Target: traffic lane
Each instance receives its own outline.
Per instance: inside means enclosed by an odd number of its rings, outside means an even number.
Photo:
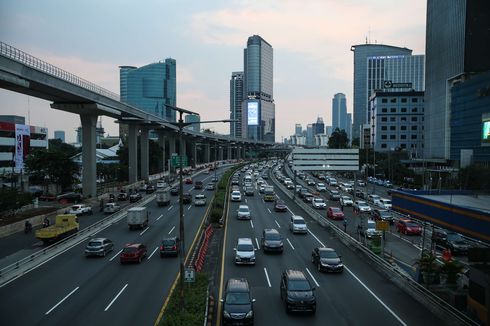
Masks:
[[[347,283],[346,287],[349,288],[349,283],[357,283],[357,286],[360,290],[356,292],[356,296],[371,291],[379,300],[371,294],[371,301],[377,301],[379,307],[386,305],[399,317],[410,324],[423,324],[431,322],[435,325],[443,324],[440,320],[435,317],[429,310],[402,291],[390,281],[374,269],[362,254],[358,254],[352,251],[335,237],[331,235],[322,227],[318,224],[305,216],[304,217],[312,222],[307,225],[312,232],[322,243],[330,245],[340,253],[345,266],[348,268],[343,272],[351,274],[355,281]],[[345,288],[340,287],[337,293],[348,293]],[[293,205],[292,201],[288,198],[284,198],[288,205]],[[316,242],[315,246],[320,245],[316,238]],[[311,253],[305,252],[304,255],[311,255]],[[361,299],[360,305],[365,305]],[[332,283],[331,285],[337,285],[340,283]],[[358,298],[354,297],[349,299],[351,300]],[[386,308],[385,313],[390,312]],[[394,316],[390,313],[393,318]]]

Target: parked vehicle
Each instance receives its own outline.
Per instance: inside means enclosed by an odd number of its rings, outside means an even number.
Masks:
[[[67,213],[68,214],[73,214],[78,216],[87,215],[92,215],[93,213],[92,208],[83,204],[78,204],[72,206]]]
[[[315,288],[311,286],[311,284],[302,271],[288,269],[284,271],[281,276],[280,291],[280,296],[285,305],[286,311],[288,313],[292,311],[309,311],[314,314],[316,311],[316,298],[314,292]]]
[[[67,237],[72,234],[76,233],[79,229],[79,225],[77,216],[73,214],[64,214],[62,215],[57,215],[55,219],[55,224],[36,230],[35,235],[37,239],[41,240],[45,244],[52,243]]]
[[[107,214],[111,214],[116,212],[120,210],[121,207],[116,203],[106,203],[104,207],[104,213]]]
[[[318,271],[335,272],[343,272],[343,264],[341,258],[341,256],[337,254],[335,250],[331,248],[322,247],[318,247],[313,249],[312,253],[311,258],[312,263],[317,267]]]
[[[256,300],[252,298],[249,285],[247,279],[243,278],[230,278],[226,284],[224,298],[220,300],[223,304],[223,312],[221,317],[223,325],[254,325],[254,311],[253,304]]]
[[[251,238],[239,238],[236,247],[234,248],[235,252],[235,264],[250,264],[255,265],[256,262],[255,251],[256,250],[253,245]]]
[[[179,238],[175,237],[171,237],[167,238],[164,238],[161,243],[160,248],[160,257],[173,256],[178,256],[179,252]]]
[[[127,210],[127,223],[128,225],[130,230],[131,230],[135,228],[140,228],[142,229],[148,226],[149,220],[149,213],[147,209],[147,207],[134,207]]]
[[[85,251],[85,257],[96,256],[100,256],[105,257],[107,253],[112,251],[114,246],[112,241],[106,238],[94,238],[89,241],[86,246]]]
[[[143,259],[147,254],[147,248],[145,245],[138,243],[134,244],[129,244],[124,247],[120,255],[120,262],[121,264],[129,262],[136,262],[141,263]]]

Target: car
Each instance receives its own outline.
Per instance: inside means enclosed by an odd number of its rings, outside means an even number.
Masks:
[[[391,224],[395,223],[394,222],[394,218],[393,214],[389,211],[385,209],[381,209],[375,208],[377,209],[373,209],[371,213],[374,219],[377,220],[387,221]]]
[[[447,232],[446,240],[444,246],[444,247],[448,249],[454,254],[467,254],[470,247],[467,241],[463,238],[461,234],[454,232]]]
[[[264,252],[278,252],[282,253],[283,251],[283,238],[281,234],[275,229],[264,229],[262,233],[261,244],[262,242],[262,248]]]
[[[371,208],[365,201],[357,200],[354,204],[354,209],[355,209],[359,212],[371,212]]]
[[[167,183],[164,181],[157,181],[156,186],[157,189],[162,189],[167,187]]]
[[[392,207],[392,203],[390,199],[382,198],[379,201],[379,206],[380,206],[385,209],[391,209]]]
[[[233,201],[240,202],[241,200],[241,195],[240,191],[232,191],[231,196],[231,201]]]
[[[193,182],[192,178],[188,177],[189,178],[185,178],[184,181],[185,184],[193,184]]]
[[[201,194],[196,194],[194,198],[194,205],[197,206],[205,206],[206,204],[206,199],[205,195]]]
[[[280,199],[276,199],[274,203],[274,210],[277,212],[286,212],[287,210],[287,206],[286,206],[284,201]]]
[[[311,203],[313,199],[314,198],[316,197],[312,194],[310,193],[306,193],[304,194],[303,195],[303,201],[306,203]]]
[[[353,202],[351,197],[349,196],[344,195],[340,197],[340,205],[343,206],[353,206]]]
[[[173,256],[178,256],[179,252],[179,247],[180,241],[179,243],[179,238],[175,237],[168,237],[170,238],[165,238],[163,239],[159,248],[160,250],[160,257]]]
[[[265,187],[266,189],[267,184],[263,183],[265,184],[260,185],[259,189],[259,193],[263,194],[265,191]]]
[[[68,210],[68,214],[74,214],[78,216],[87,215],[92,215],[93,213],[92,208],[83,204],[77,204],[77,205],[70,206],[72,207]]]
[[[123,249],[120,255],[120,262],[121,264],[129,262],[136,262],[141,263],[143,259],[147,254],[147,247],[144,245],[140,243],[137,243],[133,244],[127,244]]]
[[[235,178],[233,178],[231,184],[234,185],[239,185],[239,179]]]
[[[339,191],[333,189],[328,192],[330,192],[329,197],[330,200],[335,201],[339,201],[341,196]]]
[[[254,325],[254,312],[253,303],[257,301],[252,298],[249,285],[247,279],[243,278],[230,278],[227,282],[225,287],[224,298],[220,300],[223,304],[223,310],[221,320],[223,325]]]
[[[329,182],[328,182],[330,186],[337,186],[337,180],[334,178],[329,178]]]
[[[314,186],[315,185],[315,181],[314,181],[311,179],[307,179],[307,185],[310,186]]]
[[[194,188],[197,189],[202,189],[203,187],[203,182],[199,180],[197,181],[195,181],[194,184]]]
[[[313,208],[318,209],[325,209],[327,206],[324,199],[319,197],[315,197],[314,199],[313,197],[312,204]]]
[[[105,214],[111,214],[116,212],[120,210],[121,206],[116,203],[106,203],[103,210]]]
[[[188,192],[184,192],[183,195],[182,200],[183,204],[191,204],[192,202],[192,195]]]
[[[214,183],[218,182],[218,177],[215,176],[211,178],[211,182],[216,182]]]
[[[324,183],[317,183],[316,186],[316,190],[319,192],[325,192],[327,189]]]
[[[369,219],[363,219],[358,223],[359,232],[361,235],[365,235],[368,239],[370,239],[382,236],[382,231],[376,229],[376,221],[373,220],[368,218]]]
[[[358,179],[357,184],[357,186],[361,187],[365,187],[366,185],[367,184],[363,181],[359,181]]]
[[[60,195],[56,197],[56,200],[61,204],[73,203],[77,203],[81,202],[83,198],[82,194],[73,192],[69,192]]]
[[[139,201],[141,198],[142,200],[142,195],[140,193],[136,192],[133,193],[129,195],[129,199],[130,203],[133,203]]]
[[[310,282],[302,271],[289,269],[282,272],[280,284],[280,296],[285,305],[286,312],[288,313],[292,311],[309,311],[314,314],[316,311],[316,305],[315,288],[311,286]]]
[[[244,191],[246,196],[254,196],[254,190],[253,186],[247,186]]]
[[[316,266],[319,272],[325,271],[328,272],[343,272],[344,267],[340,256],[336,252],[333,248],[318,247],[313,249],[312,253],[311,258],[312,263]]]
[[[127,192],[121,191],[123,192],[118,193],[117,198],[118,201],[125,201],[129,199],[129,196]]]
[[[89,241],[86,246],[85,251],[85,257],[96,256],[100,256],[105,257],[107,253],[112,251],[113,249],[113,242],[110,240],[106,238],[94,238]]]
[[[170,193],[172,196],[176,196],[179,195],[179,187],[175,186],[176,187],[172,187],[170,191]]]
[[[237,240],[237,244],[234,249],[235,253],[235,264],[248,264],[255,265],[256,261],[255,252],[256,250],[253,245],[251,238],[240,238]]]
[[[369,194],[368,197],[368,201],[372,202],[375,205],[380,205],[380,201],[381,197],[379,195],[373,194]]]
[[[239,207],[237,211],[237,218],[240,219],[251,219],[251,214],[248,205],[239,205]]]
[[[408,235],[421,235],[422,231],[422,227],[418,224],[412,220],[408,219],[399,219],[396,224],[396,228],[397,232],[402,233]]]
[[[206,190],[210,191],[214,191],[215,189],[215,184],[213,183],[208,183],[206,186]]]
[[[343,212],[339,207],[331,206],[327,208],[327,217],[331,219],[336,220],[338,219],[341,220],[345,217]]]
[[[289,228],[292,233],[308,233],[307,226],[305,221],[303,217],[295,215],[293,215],[290,220]]]

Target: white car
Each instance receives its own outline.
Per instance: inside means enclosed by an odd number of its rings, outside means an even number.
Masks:
[[[194,205],[197,206],[205,206],[206,204],[206,199],[205,195],[201,194],[196,194],[194,200]]]
[[[251,214],[248,205],[240,205],[238,210],[237,211],[237,218],[240,219],[251,219]]]
[[[369,194],[368,196],[368,200],[372,202],[375,205],[380,205],[381,203],[380,201],[381,197],[375,194]]]
[[[120,210],[120,206],[116,203],[106,203],[104,206],[104,213],[109,214],[115,213],[116,212]]]
[[[68,212],[68,214],[74,214],[78,216],[83,215],[91,215],[93,214],[92,209],[90,206],[87,206],[83,204],[76,204],[78,205],[73,205]]]
[[[167,186],[166,182],[162,181],[158,181],[156,184],[156,188],[158,189],[162,189],[166,187],[167,187]]]
[[[294,233],[308,233],[306,223],[303,217],[295,215],[294,214],[291,218],[290,224],[289,227],[291,232]]]
[[[326,187],[324,183],[317,183],[316,188],[317,191],[322,192],[326,191]]]
[[[256,250],[253,245],[251,238],[239,238],[236,247],[234,248],[235,252],[235,264],[250,264],[255,265],[256,259],[255,254],[255,250]]]
[[[364,201],[359,201],[359,200],[354,203],[354,208],[355,208],[360,212],[371,212],[371,207]]]
[[[392,209],[392,204],[391,200],[383,198],[382,199],[381,197],[379,206],[383,207],[385,209]]]
[[[241,195],[240,191],[233,191],[231,195],[231,201],[235,201],[240,202],[241,200]]]
[[[323,198],[317,198],[319,197],[312,199],[312,206],[317,209],[325,209],[327,205],[326,204]]]
[[[352,201],[351,197],[347,196],[343,195],[345,196],[341,196],[340,200],[340,204],[343,206],[351,206],[353,205],[353,201]]]

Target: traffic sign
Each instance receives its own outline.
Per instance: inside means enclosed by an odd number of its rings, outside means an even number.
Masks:
[[[179,167],[180,165],[180,160],[182,157],[183,156],[176,155],[172,155],[171,158],[171,165],[174,167]],[[188,166],[188,158],[185,154],[183,157],[183,162],[182,160],[183,166]]]
[[[185,268],[184,275],[184,282],[189,283],[195,282],[195,270],[192,268]]]
[[[389,231],[390,227],[390,225],[388,221],[385,221],[379,220],[377,221],[376,222],[376,230],[385,231]]]

